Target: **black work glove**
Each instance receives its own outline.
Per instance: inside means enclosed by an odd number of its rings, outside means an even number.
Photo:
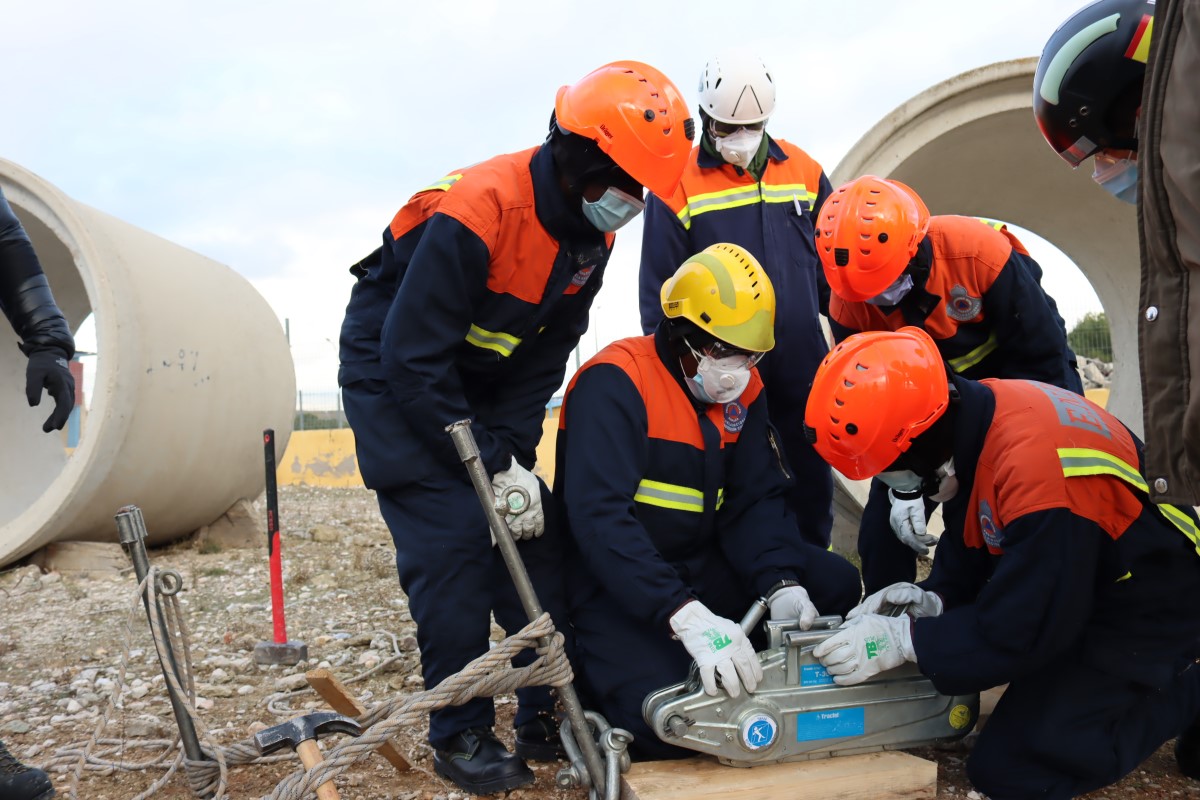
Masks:
[[[73,408],[75,399],[75,383],[66,360],[60,352],[53,350],[41,350],[28,354],[26,393],[28,402],[31,407],[39,405],[43,388],[53,397],[55,404],[54,410],[43,425],[43,432],[62,429],[66,423]]]

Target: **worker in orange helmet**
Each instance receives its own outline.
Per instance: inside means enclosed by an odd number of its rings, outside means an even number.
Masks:
[[[892,330],[911,324],[927,331],[955,372],[975,380],[989,377],[1034,379],[1082,394],[1082,385],[1055,302],[1040,286],[1041,268],[1004,225],[972,217],[931,215],[917,193],[902,182],[866,175],[835,189],[818,216],[816,245],[831,291],[828,320],[836,343],[859,331]],[[941,498],[921,493],[919,485],[890,487],[873,482],[860,526],[858,546],[866,592],[873,592],[894,582],[915,580],[917,555],[926,555],[937,539],[927,531],[927,520]],[[940,468],[954,470],[949,462]]]
[[[547,137],[540,146],[500,156],[455,171],[420,190],[401,208],[383,234],[383,246],[351,269],[356,278],[342,329],[339,380],[364,482],[374,490],[396,547],[399,578],[417,627],[425,686],[433,687],[489,648],[490,612],[506,630],[515,631],[527,622],[499,553],[489,544],[489,528],[467,472],[444,428],[468,418],[496,494],[520,486],[531,501],[509,524],[544,608],[562,609],[562,535],[554,531],[544,483],[532,472],[547,402],[562,383],[566,362],[584,330],[614,244],[614,232],[642,212],[644,191],[672,192],[685,166],[695,128],[679,89],[658,70],[637,61],[608,63],[558,91]],[[528,784],[535,778],[521,758],[552,760],[560,751],[553,699],[545,686],[518,690],[515,756],[495,737],[493,703],[488,697],[431,712],[429,737],[436,771],[470,793],[491,794]]]
[[[1040,381],[996,379],[970,380],[946,368],[935,339],[914,326],[855,335],[833,348],[817,374],[805,412],[814,448],[837,469],[856,479],[876,477],[893,486],[916,484],[935,487],[945,498],[945,528],[929,578],[919,584],[899,583],[869,595],[838,631],[813,650],[838,685],[853,685],[911,661],[945,694],[963,694],[1009,683],[967,761],[967,775],[990,798],[1068,798],[1114,783],[1187,726],[1200,709],[1200,609],[1186,599],[1200,596],[1200,529],[1193,509],[1151,504],[1142,466],[1142,443],[1119,420],[1079,395]],[[957,467],[953,476],[938,470],[950,458]],[[885,606],[902,612],[898,617],[879,614]]]

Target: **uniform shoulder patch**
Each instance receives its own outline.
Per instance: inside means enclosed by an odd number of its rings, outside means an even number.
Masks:
[[[982,537],[988,546],[995,549],[1001,549],[1003,542],[1003,530],[995,521],[994,514],[986,500],[981,500],[979,506],[979,520]]]
[[[945,304],[946,314],[959,322],[967,322],[976,317],[980,313],[982,306],[982,299],[969,294],[967,288],[960,284],[956,284],[951,290],[950,295]]]
[[[745,406],[737,401],[733,401],[724,405],[724,426],[726,431],[730,433],[735,433],[740,432],[745,423],[747,411]]]

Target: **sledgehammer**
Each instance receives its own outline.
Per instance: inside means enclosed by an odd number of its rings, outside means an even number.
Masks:
[[[299,717],[259,732],[254,737],[261,755],[267,755],[285,747],[294,749],[307,771],[324,761],[317,743],[318,736],[327,733],[343,733],[358,737],[362,732],[361,726],[351,718],[332,712],[320,712]],[[327,781],[318,786],[316,792],[319,800],[339,800],[339,795],[333,782]]]

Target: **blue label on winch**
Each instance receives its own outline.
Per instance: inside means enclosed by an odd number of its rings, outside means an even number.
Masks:
[[[796,718],[797,741],[807,741],[855,736],[865,734],[865,709],[861,707],[853,708],[821,711],[798,714]]]
[[[833,678],[824,667],[819,664],[801,665],[801,686],[811,686],[830,685],[834,683]]]

